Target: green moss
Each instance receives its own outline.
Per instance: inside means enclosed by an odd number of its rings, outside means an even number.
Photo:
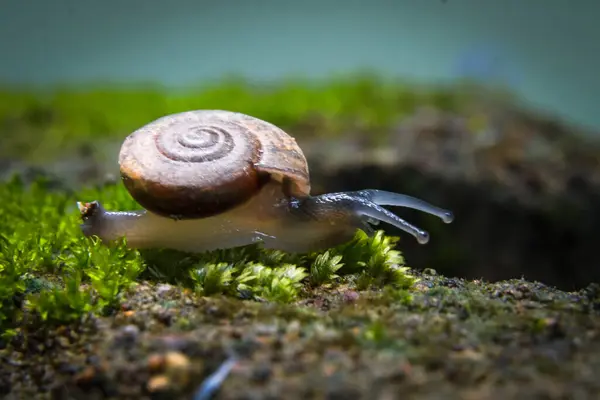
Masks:
[[[28,310],[47,321],[60,323],[76,320],[89,313],[106,314],[118,308],[124,294],[140,280],[170,283],[192,289],[201,296],[225,295],[241,298],[288,303],[298,300],[308,288],[337,283],[342,276],[347,280],[358,276],[363,286],[395,284],[399,287],[409,287],[414,281],[407,273],[401,253],[393,248],[398,238],[385,237],[381,231],[371,238],[359,231],[354,241],[322,253],[292,255],[280,251],[266,250],[257,245],[197,254],[189,254],[170,250],[156,249],[140,251],[127,248],[125,238],[109,245],[96,239],[83,237],[79,229],[79,216],[75,199],[88,198],[100,199],[109,209],[140,209],[120,184],[108,184],[101,187],[84,189],[77,193],[64,193],[50,190],[46,182],[40,180],[27,187],[17,178],[0,185],[0,238],[2,245],[0,256],[0,317],[5,327],[15,326],[22,312]]]
[[[157,87],[135,86],[72,88],[67,87],[57,90],[41,91],[25,88],[0,88],[0,134],[3,140],[0,156],[17,156],[37,161],[47,159],[84,145],[88,148],[100,139],[121,138],[135,129],[163,115],[195,109],[224,109],[246,113],[271,122],[287,130],[295,136],[312,135],[340,136],[352,132],[370,132],[366,137],[375,144],[385,139],[392,125],[414,112],[417,107],[425,105],[456,112],[469,101],[470,95],[461,87],[422,87],[380,78],[373,74],[352,74],[320,81],[287,80],[276,84],[258,86],[242,79],[228,79],[206,86],[180,90],[169,90]]]
[[[343,255],[331,255],[328,251],[317,256],[311,265],[311,271],[310,278],[311,284],[318,286],[323,284],[333,278],[337,278],[339,277],[336,273],[339,269],[343,267],[344,263],[342,263]]]

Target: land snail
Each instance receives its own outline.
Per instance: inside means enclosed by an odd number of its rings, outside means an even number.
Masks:
[[[219,110],[195,110],[164,116],[136,130],[125,139],[119,152],[119,163],[122,182],[133,198],[144,209],[128,211],[107,211],[98,200],[77,203],[82,217],[81,229],[84,236],[96,236],[104,242],[125,237],[129,248],[165,248],[194,253],[243,246],[260,242],[264,247],[295,253],[317,251],[348,242],[359,228],[371,235],[379,221],[391,224],[412,235],[423,245],[429,241],[428,233],[410,224],[382,206],[401,206],[415,209],[440,217],[446,224],[453,221],[453,213],[410,196],[374,189],[312,195],[308,166],[305,156],[294,139],[275,125],[241,113]]]

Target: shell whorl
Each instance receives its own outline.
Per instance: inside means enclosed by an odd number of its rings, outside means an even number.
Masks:
[[[232,208],[246,201],[255,194],[269,178],[269,174],[280,174],[280,179],[286,177],[302,190],[309,190],[308,171],[304,157],[292,138],[271,124],[243,114],[216,110],[196,110],[162,117],[138,129],[125,139],[119,155],[119,163],[124,184],[136,201],[148,210],[161,215],[183,218],[195,218],[214,215]],[[283,145],[278,150],[275,145],[279,142]],[[289,154],[293,154],[291,166],[289,162]]]
[[[174,161],[178,161],[199,163],[215,161],[227,155],[233,150],[235,143],[231,133],[222,127],[201,124],[197,125],[195,124],[181,130],[175,129],[167,129],[156,134],[155,139],[157,148],[162,155]]]

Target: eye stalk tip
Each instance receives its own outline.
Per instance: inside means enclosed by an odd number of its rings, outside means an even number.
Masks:
[[[424,232],[420,232],[415,235],[418,242],[418,243],[423,245],[428,243],[430,238],[429,234],[428,233],[423,231]]]
[[[442,219],[444,223],[448,224],[454,221],[454,214],[450,211],[445,211],[443,214]]]

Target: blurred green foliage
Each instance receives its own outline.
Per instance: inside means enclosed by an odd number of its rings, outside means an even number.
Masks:
[[[96,85],[83,88],[67,87],[45,91],[32,89],[0,87],[0,133],[3,144],[0,149],[0,156],[14,156],[38,160],[101,138],[121,138],[137,128],[163,115],[195,109],[223,109],[245,113],[271,122],[296,135],[334,136],[356,132],[369,132],[369,137],[375,140],[393,124],[423,105],[429,105],[446,110],[458,110],[466,99],[466,92],[453,87],[429,87],[410,85],[403,82],[386,80],[368,72],[318,81],[295,79],[269,84],[258,85],[241,79],[232,78],[200,87],[193,87],[182,90],[170,90],[153,85],[133,86]]]

